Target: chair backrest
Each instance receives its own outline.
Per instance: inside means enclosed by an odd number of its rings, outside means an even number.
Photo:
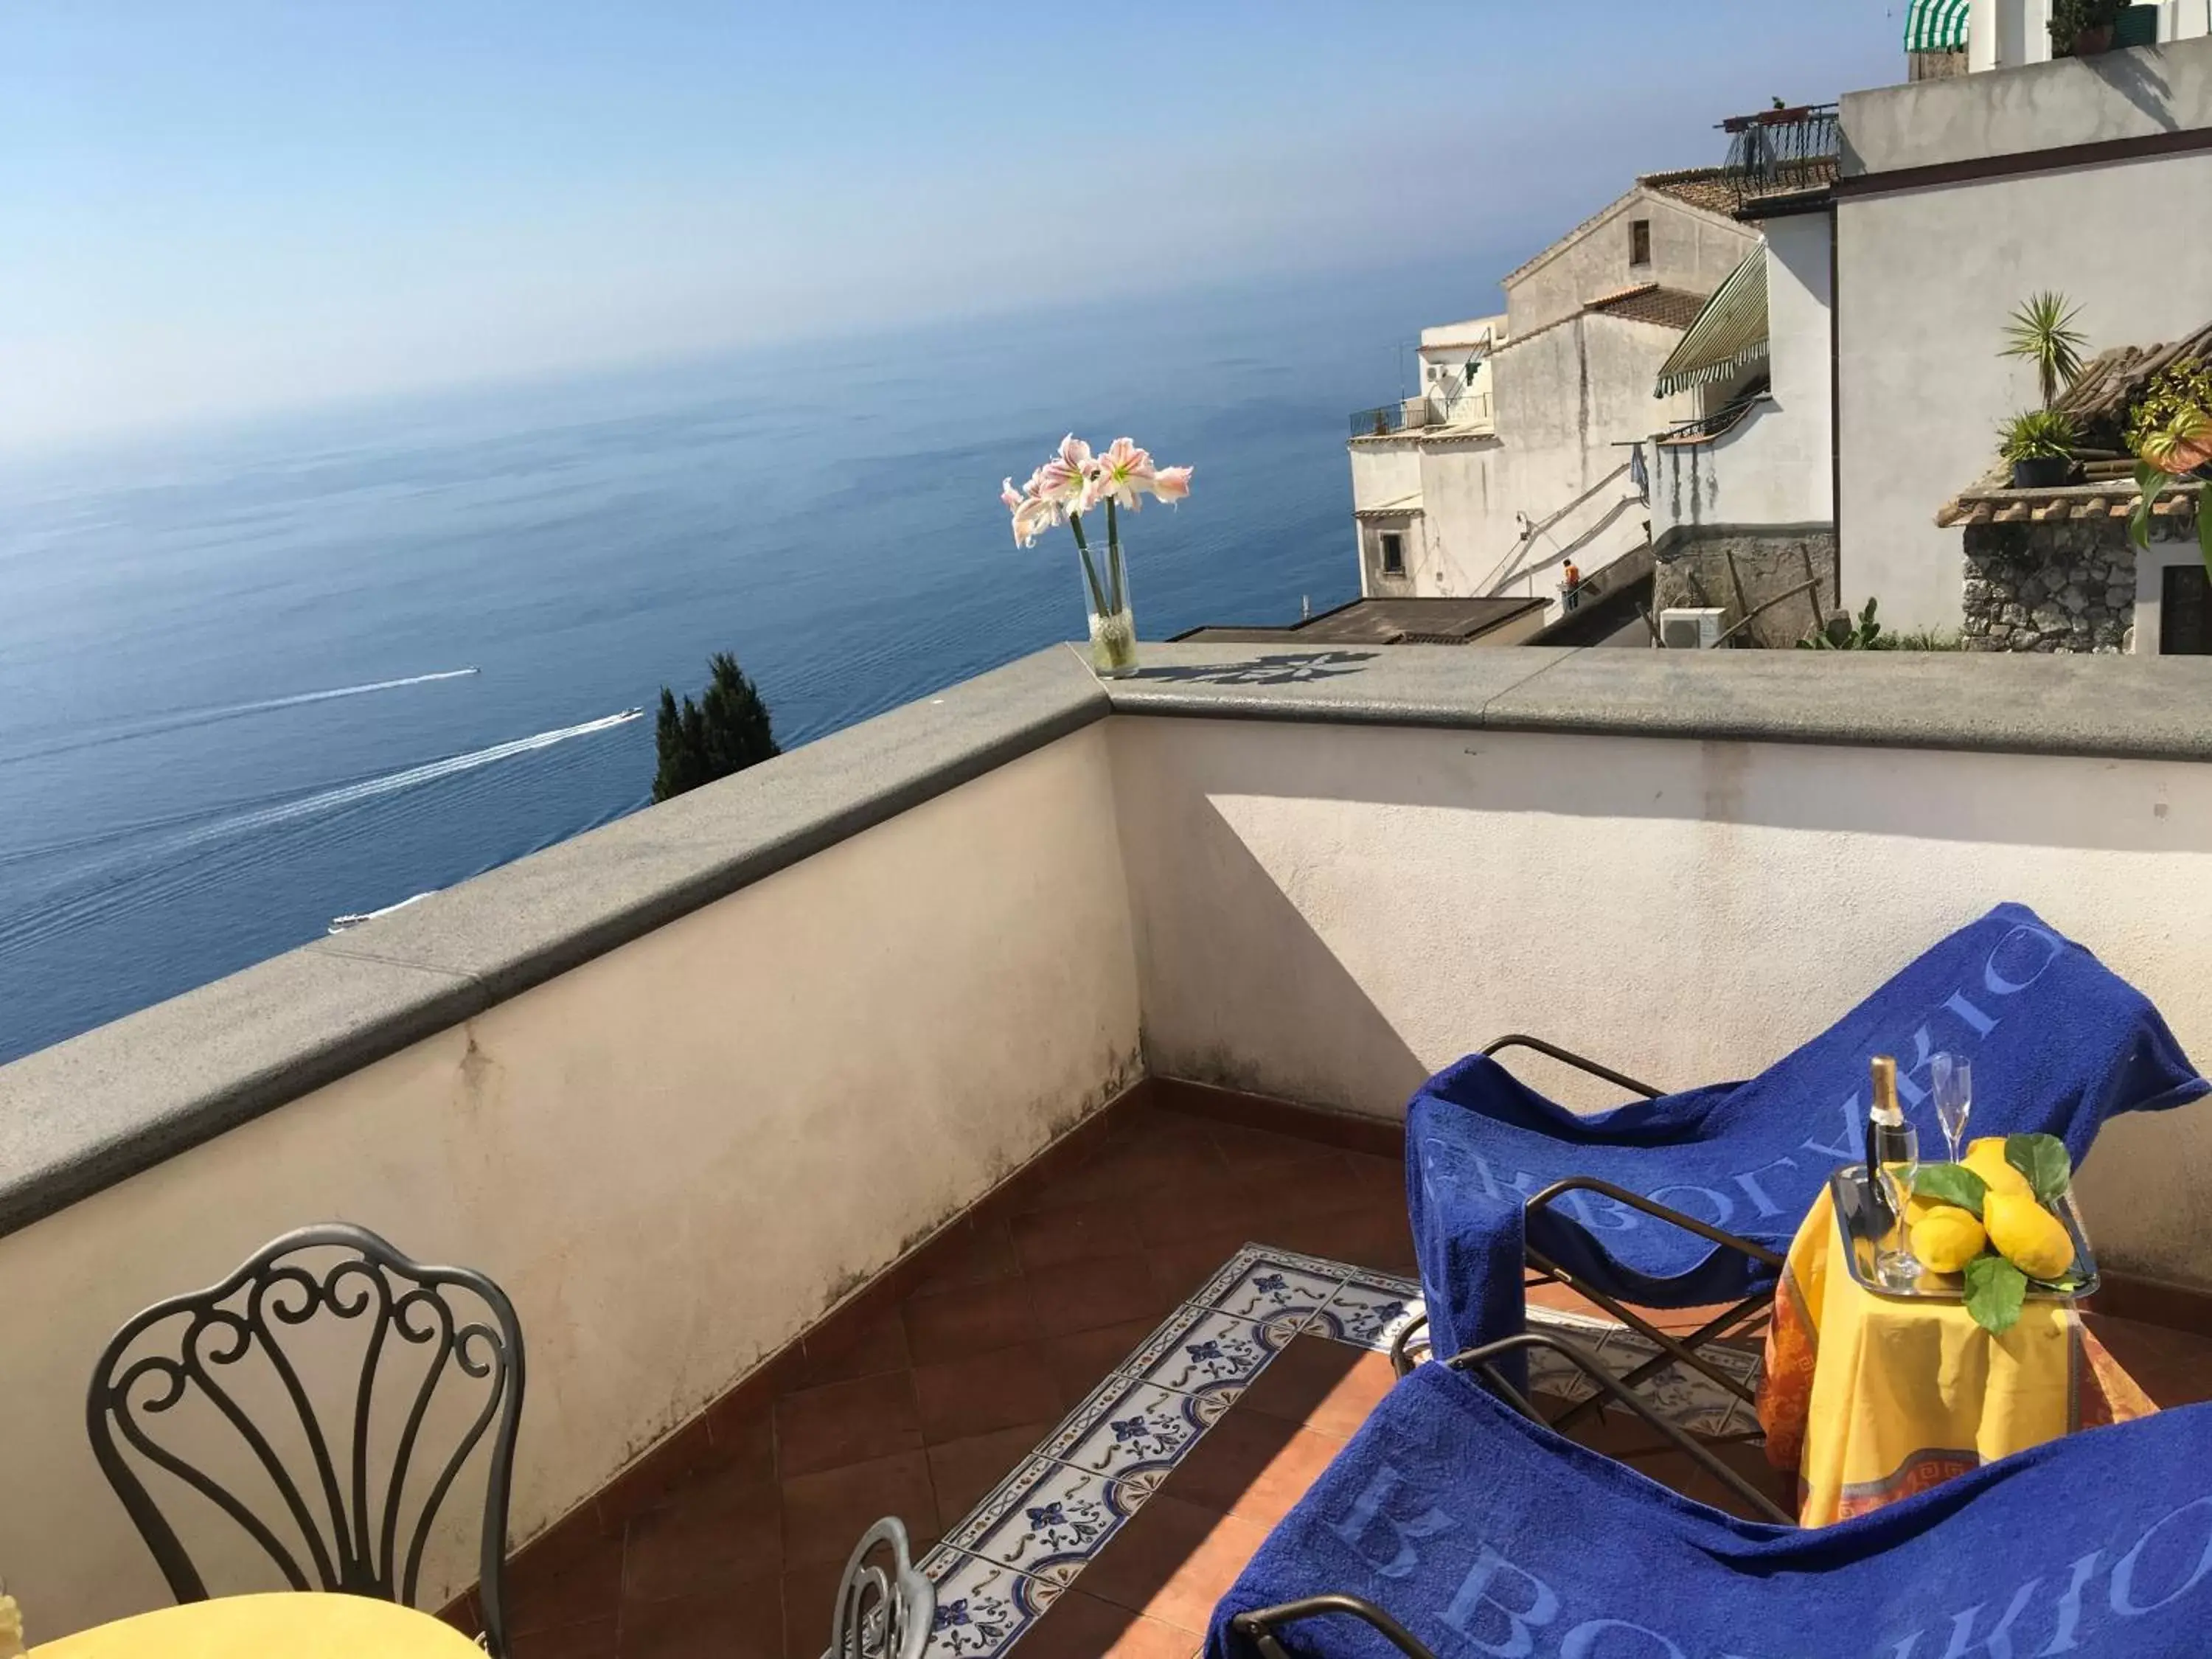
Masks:
[[[207,1583],[141,1473],[141,1462],[163,1473],[172,1500],[193,1493],[228,1517],[276,1566],[291,1589],[352,1592],[412,1605],[439,1508],[473,1452],[489,1437],[478,1589],[488,1644],[495,1656],[506,1652],[502,1583],[509,1483],[525,1376],[522,1336],[511,1303],[494,1282],[474,1270],[416,1264],[375,1234],[347,1224],[300,1228],[269,1243],[217,1285],[158,1302],[121,1327],[100,1356],[88,1390],[86,1425],[97,1459],[180,1602],[207,1598]],[[301,1354],[311,1322],[346,1343]]]
[[[829,1659],[920,1659],[933,1634],[935,1613],[934,1586],[913,1564],[908,1531],[897,1517],[885,1517],[872,1524],[853,1552],[838,1588]],[[870,1559],[879,1552],[888,1558],[884,1564]]]

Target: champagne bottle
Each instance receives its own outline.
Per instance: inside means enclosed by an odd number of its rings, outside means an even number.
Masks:
[[[1905,1117],[1899,1103],[1894,1057],[1879,1054],[1871,1060],[1871,1103],[1866,1133],[1868,1192],[1890,1244],[1878,1252],[1878,1263],[1886,1283],[1906,1285],[1917,1276],[1917,1264],[1912,1261],[1905,1226],[1911,1180],[1917,1165],[1917,1132]]]

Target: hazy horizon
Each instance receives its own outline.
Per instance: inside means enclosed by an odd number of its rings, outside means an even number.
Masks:
[[[1052,15],[981,1],[947,14],[871,3],[774,11],[676,3],[612,11],[578,4],[396,5],[360,13],[183,0],[164,9],[13,11],[0,27],[0,198],[15,243],[0,277],[0,443],[32,448],[343,402],[590,372],[1127,299],[1133,312],[1104,329],[1141,328],[1146,299],[1255,281],[1468,260],[1467,315],[1492,303],[1499,247],[1533,251],[1624,190],[1635,173],[1718,161],[1722,116],[1901,77],[1895,7],[1845,0],[1792,9],[1717,0],[1654,16],[1623,0],[1541,10],[1408,2],[1382,13],[1295,0],[1221,3],[1162,29],[1111,32],[1117,13]]]

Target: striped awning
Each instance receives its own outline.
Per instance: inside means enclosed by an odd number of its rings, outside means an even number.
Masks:
[[[1770,349],[1765,245],[1761,241],[1715,291],[1685,331],[1678,345],[1661,368],[1654,395],[1664,398],[1698,386],[1732,380],[1749,364],[1765,359]]]
[[[1971,0],[1910,0],[1905,24],[1905,46],[1907,52],[1929,52],[1966,50]]]

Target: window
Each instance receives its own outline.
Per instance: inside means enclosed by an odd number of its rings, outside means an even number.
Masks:
[[[2162,573],[2159,650],[2161,654],[2212,654],[2212,593],[2208,592],[2207,573],[2200,562],[2166,566]]]
[[[1632,266],[1649,265],[1651,261],[1650,220],[1647,219],[1636,219],[1630,223],[1630,262]]]
[[[1401,576],[1405,574],[1402,533],[1395,532],[1382,532],[1378,536],[1379,552],[1382,573],[1387,575]]]

